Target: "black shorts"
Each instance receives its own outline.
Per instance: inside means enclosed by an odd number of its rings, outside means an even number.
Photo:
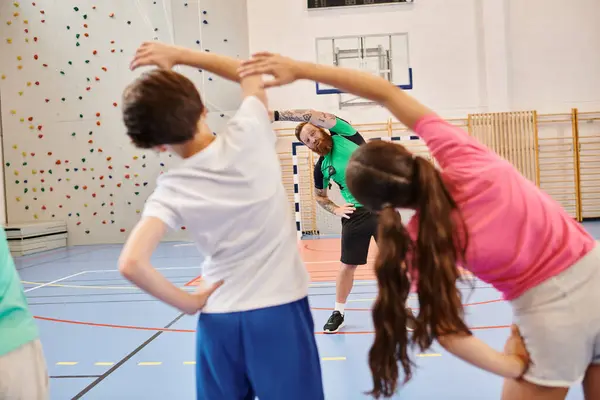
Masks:
[[[377,240],[377,224],[378,222],[377,215],[369,211],[362,207],[359,207],[351,214],[349,219],[342,217],[341,261],[343,263],[349,265],[366,265],[371,236]]]

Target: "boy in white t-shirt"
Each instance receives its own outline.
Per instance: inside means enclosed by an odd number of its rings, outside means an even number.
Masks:
[[[188,314],[202,311],[198,321],[197,340],[197,398],[202,399],[255,399],[317,400],[324,399],[319,356],[314,335],[314,325],[308,302],[308,274],[299,254],[275,145],[276,139],[268,113],[267,100],[260,76],[240,80],[236,72],[241,63],[232,58],[189,50],[153,42],[141,45],[131,65],[131,69],[151,65],[161,67],[144,74],[124,91],[124,120],[128,134],[135,146],[173,152],[184,159],[180,166],[159,177],[157,187],[146,203],[142,218],[127,241],[120,258],[120,270],[125,277],[150,294]],[[196,293],[189,293],[175,286],[151,266],[150,257],[168,228],[176,229],[184,223],[198,247],[206,257],[203,267],[203,284]],[[240,83],[244,100],[224,132],[215,136],[205,122],[206,109],[192,81],[169,69],[178,64],[194,66]]]

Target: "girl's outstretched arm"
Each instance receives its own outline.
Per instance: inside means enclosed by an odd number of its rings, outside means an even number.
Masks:
[[[426,115],[433,114],[431,110],[400,89],[384,79],[365,72],[344,68],[327,66],[293,60],[279,55],[268,53],[259,53],[254,55],[252,59],[244,62],[239,70],[240,76],[245,76],[255,74],[268,74],[274,76],[274,80],[265,82],[265,87],[271,87],[284,85],[300,79],[305,79],[324,83],[338,88],[342,90],[376,102],[389,109],[396,118],[410,129],[414,128],[417,122]]]

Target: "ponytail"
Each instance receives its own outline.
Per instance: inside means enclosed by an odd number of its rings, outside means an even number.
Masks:
[[[407,269],[404,262],[408,253],[412,250],[412,241],[402,222],[400,214],[391,206],[385,206],[380,213],[377,239],[379,250],[375,263],[375,271],[379,289],[378,296],[373,307],[372,314],[375,330],[375,338],[369,354],[369,363],[372,374],[374,389],[369,393],[376,398],[383,396],[389,397],[395,392],[399,375],[398,366],[398,360],[402,364],[406,382],[412,377],[411,368],[413,364],[408,355],[408,336],[407,325],[410,319],[414,319],[413,315],[406,312],[405,305],[409,295],[411,285]]]
[[[463,280],[458,265],[465,262],[468,242],[467,231],[460,211],[445,185],[440,174],[433,165],[423,158],[417,157],[415,161],[415,176],[418,189],[417,200],[419,207],[419,228],[413,261],[418,271],[419,279],[417,289],[420,307],[413,339],[422,350],[428,349],[434,340],[443,335],[450,334],[472,334],[463,320],[464,313],[461,293],[456,286],[457,280]]]
[[[415,242],[411,239],[398,212],[390,205],[383,206],[379,216],[378,241],[379,252],[375,264],[375,269],[379,290],[372,313],[375,330],[375,339],[369,354],[369,363],[373,378],[374,388],[369,394],[376,398],[393,396],[397,388],[399,376],[398,363],[402,365],[404,376],[403,383],[411,379],[414,363],[408,355],[408,336],[407,323],[415,326],[411,341],[423,351],[427,350],[438,336],[458,333],[471,334],[463,319],[462,296],[455,284],[461,277],[457,264],[464,262],[467,243],[466,229],[456,204],[447,190],[438,171],[425,159],[417,157],[413,160],[412,201],[418,209],[419,232]],[[413,265],[418,275],[417,289],[420,306],[419,314],[416,319],[405,307],[411,287],[409,269]],[[455,220],[460,220],[461,226],[457,228]]]

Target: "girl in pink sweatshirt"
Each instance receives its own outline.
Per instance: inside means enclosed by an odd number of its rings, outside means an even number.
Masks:
[[[407,323],[414,318],[415,329],[411,339],[424,351],[436,340],[452,354],[478,367],[506,378],[502,399],[564,399],[570,386],[583,382],[586,399],[600,399],[600,313],[592,308],[600,303],[600,249],[592,237],[553,200],[523,176],[509,163],[462,130],[448,123],[404,92],[381,78],[358,71],[299,62],[268,53],[259,53],[243,64],[239,74],[270,74],[275,78],[264,86],[279,86],[301,78],[318,81],[379,103],[422,138],[441,167],[440,172],[428,161],[391,142],[373,141],[356,150],[346,170],[348,188],[359,202],[379,214],[378,256],[374,266],[380,290],[372,311],[376,337],[368,357],[374,384],[372,394],[376,397],[393,395],[398,385],[400,362],[406,382],[412,374]],[[496,287],[512,305],[515,322],[504,352],[498,352],[474,336],[464,322],[461,295],[455,284],[462,277],[458,267],[465,268],[478,278]],[[415,318],[403,308],[413,282],[416,287],[420,305],[419,313]],[[415,209],[416,214],[404,228],[398,209]]]

